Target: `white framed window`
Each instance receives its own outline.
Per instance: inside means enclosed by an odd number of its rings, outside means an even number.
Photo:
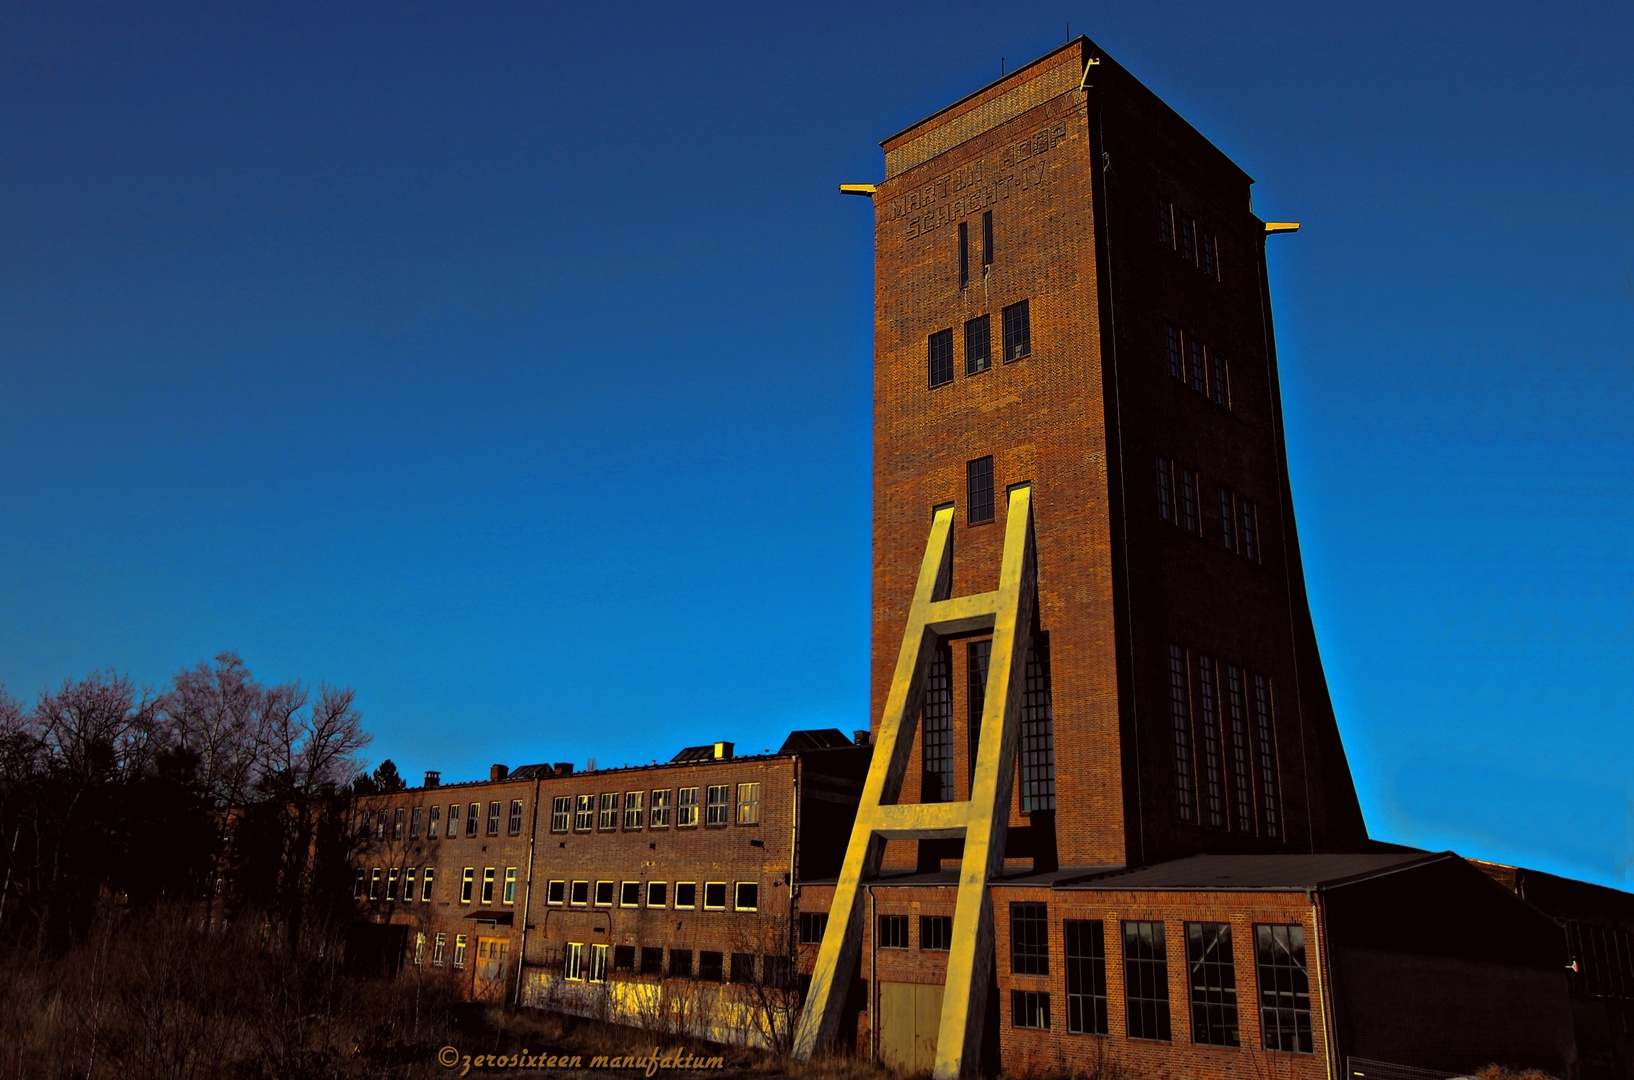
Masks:
[[[453,968],[462,970],[465,966],[467,946],[467,934],[456,934],[453,958]]]
[[[549,880],[546,886],[546,904],[551,905],[561,905],[565,902],[566,892],[566,882],[562,880]]]
[[[572,796],[557,796],[553,798],[550,831],[557,833],[564,833],[568,831],[570,822],[572,806]]]
[[[589,962],[587,976],[589,982],[597,983],[605,981],[609,946],[605,944],[591,944],[590,949]]]
[[[564,958],[563,975],[566,980],[573,981],[583,981],[583,953],[584,947],[582,943],[566,943],[564,950]]]
[[[641,891],[641,883],[637,881],[623,881],[620,886],[620,907],[640,907]]]
[[[426,935],[423,931],[416,934],[413,958],[413,963],[417,966],[423,965],[424,957],[426,941]]]
[[[750,782],[737,784],[737,823],[741,825],[750,824],[758,824],[760,820],[760,792],[761,786],[759,782]]]
[[[575,906],[588,906],[590,897],[590,881],[580,881],[571,882],[570,905]]]
[[[420,898],[422,902],[430,902],[432,898],[433,880],[436,868],[428,867],[424,870],[421,883],[421,893]]]
[[[729,785],[710,785],[707,790],[706,825],[724,825],[730,822],[730,793],[731,789]]]
[[[436,933],[434,941],[432,961],[434,966],[442,966],[444,961],[446,942],[446,933]]]
[[[751,912],[758,911],[758,882],[736,882],[734,893],[734,909],[738,911],[746,911]]]
[[[675,888],[674,908],[679,909],[692,909],[696,907],[696,893],[697,887],[695,882],[677,882]]]
[[[667,883],[663,881],[648,881],[647,886],[647,895],[646,906],[650,908],[663,908],[667,906]]]
[[[619,793],[601,793],[599,800],[598,831],[612,831],[617,828],[618,818]]]
[[[602,907],[608,907],[613,906],[615,897],[615,881],[597,881],[595,887],[595,906]]]
[[[485,905],[491,905],[493,901],[496,876],[496,868],[490,867],[484,869],[481,896],[481,903]]]
[[[518,868],[511,867],[506,869],[504,881],[503,904],[514,904],[518,877]]]
[[[462,881],[460,899],[460,904],[470,904],[473,898],[475,875],[475,868],[467,867],[462,870]]]
[[[638,830],[644,827],[644,809],[643,805],[644,791],[632,791],[624,793],[624,818],[623,827],[627,830]]]
[[[581,832],[587,832],[591,830],[594,818],[594,809],[593,796],[587,794],[576,796],[574,830]]]
[[[704,910],[725,910],[727,905],[727,892],[728,886],[726,882],[706,882],[704,889]]]
[[[671,791],[667,789],[655,789],[651,793],[649,820],[649,828],[667,828],[670,824],[671,802]]]
[[[695,827],[698,823],[698,787],[679,788],[678,797],[676,823],[677,827]]]

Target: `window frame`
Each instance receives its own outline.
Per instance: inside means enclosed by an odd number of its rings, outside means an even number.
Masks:
[[[670,817],[672,808],[671,789],[652,789],[650,795],[648,822],[648,829],[670,828]]]
[[[485,867],[483,871],[483,878],[481,892],[481,903],[485,906],[492,905],[497,873],[495,867]]]
[[[563,959],[563,977],[565,981],[583,982],[584,944],[579,942],[568,942],[564,944]]]
[[[620,803],[620,792],[603,792],[599,794],[596,832],[613,832],[618,830]]]
[[[702,910],[709,911],[725,911],[728,907],[728,882],[722,881],[715,882],[705,881]],[[719,903],[712,902],[712,892],[718,888]]]
[[[650,880],[646,883],[645,894],[645,907],[653,909],[668,909],[668,882],[663,880]],[[657,903],[652,902],[655,889],[659,899]]]
[[[739,912],[758,912],[758,899],[759,881],[739,881],[734,883],[733,894],[733,910]],[[749,902],[744,904],[744,893],[746,889],[750,891]]]
[[[920,914],[919,919],[919,951],[933,951],[946,952],[951,950],[952,926],[953,916],[943,915],[930,915]]]
[[[441,804],[434,804],[429,807],[427,817],[426,840],[432,840],[439,839],[442,825],[441,810]]]
[[[590,908],[592,896],[591,889],[592,882],[586,879],[570,880],[567,906]],[[583,899],[576,898],[582,893]],[[583,886],[582,891],[579,886]]]
[[[593,794],[576,794],[574,798],[574,832],[587,833],[592,831],[595,823],[596,808]]]
[[[420,901],[428,903],[432,901],[433,883],[436,867],[427,866],[422,873]]]
[[[952,327],[932,332],[927,338],[927,369],[928,385],[931,390],[953,383],[954,378],[954,348]]]
[[[1049,911],[1047,903],[1034,901],[1010,902],[1009,918],[1011,975],[1048,977],[1050,973]]]
[[[475,886],[475,867],[462,867],[462,873],[460,897],[460,905],[472,904]]]
[[[674,900],[672,907],[676,910],[696,910],[698,906],[697,887],[697,881],[682,882],[678,880],[675,884]],[[682,903],[682,889],[691,890],[691,901]]]
[[[1013,989],[1011,993],[1012,999],[1012,1028],[1049,1031],[1051,1027],[1050,1020],[1050,994],[1048,990]]]
[[[386,886],[384,899],[388,902],[395,902],[397,897],[397,888],[400,875],[399,867],[390,867],[387,871]]]
[[[407,820],[407,809],[403,807],[396,807],[393,813],[392,838],[394,842],[401,842],[404,838]]]
[[[969,266],[969,231],[967,222],[961,221],[958,225],[958,262],[959,286],[961,290],[968,288],[970,279]]]
[[[468,942],[468,936],[463,933],[456,933],[455,938],[454,952],[452,960],[452,967],[456,970],[463,970],[466,965]]]
[[[1172,1020],[1169,990],[1165,922],[1157,920],[1123,920],[1120,924],[1120,937],[1123,947],[1126,1032],[1128,1038],[1149,1041],[1173,1042]],[[1146,928],[1151,955],[1131,955],[1131,940],[1138,940],[1144,932],[1139,928]],[[1147,1012],[1135,1009],[1136,1003],[1149,1007],[1153,1034],[1146,1033],[1144,1022],[1140,1033],[1136,1031],[1137,1017],[1144,1021],[1148,1016]],[[1136,989],[1161,991],[1162,996],[1138,994]]]
[[[458,839],[461,834],[461,828],[463,805],[458,803],[449,805],[446,839]]]
[[[505,873],[502,896],[502,903],[514,906],[518,881],[519,867],[507,867]]]
[[[877,949],[907,950],[911,947],[909,915],[897,913],[881,913],[876,916],[875,925],[875,945]]]
[[[640,908],[641,904],[642,883],[638,880],[621,881],[619,888],[619,901],[618,906],[622,908]]]
[[[409,867],[404,870],[402,900],[406,903],[416,902],[418,867]]]
[[[1230,922],[1185,922],[1184,928],[1187,950],[1187,985],[1193,1044],[1200,1045],[1236,1047],[1241,1045],[1232,928]]]
[[[979,458],[967,460],[966,492],[967,498],[966,524],[971,526],[990,523],[996,521],[995,472],[994,455],[987,455]]]
[[[589,950],[589,962],[586,981],[590,983],[605,983],[607,978],[609,945],[604,943],[590,943]]]
[[[415,806],[410,814],[409,829],[409,840],[419,840],[423,828],[424,806]]]
[[[1031,356],[1030,299],[1023,299],[1001,309],[1003,358],[1006,364]]]
[[[678,793],[676,811],[676,828],[697,828],[699,823],[698,786],[678,788]]]
[[[646,815],[645,798],[645,790],[625,791],[623,798],[623,830],[628,831],[639,831],[644,828]]]
[[[731,823],[731,798],[732,784],[716,784],[707,786],[704,823],[706,827],[722,827]]]
[[[519,836],[522,831],[522,821],[524,812],[523,799],[511,799],[510,804],[507,825],[507,836]]]
[[[1104,920],[1064,919],[1063,924],[1063,960],[1067,1009],[1067,1029],[1069,1034],[1109,1035],[1109,1000],[1106,966]]]
[[[736,786],[737,799],[735,821],[736,825],[760,825],[760,805],[761,783],[757,781],[739,782]]]
[[[616,905],[617,894],[617,883],[612,880],[596,880],[592,906],[599,908],[610,908]]]
[[[382,869],[377,867],[372,869],[369,884],[369,892],[368,899],[371,901],[376,901],[380,899],[380,891],[382,883]]]
[[[825,911],[819,912],[799,912],[798,943],[803,944],[820,945],[826,932],[829,918],[829,913]]]
[[[481,812],[482,804],[478,802],[471,802],[467,808],[465,834],[466,839],[475,838],[479,835],[481,827]]]
[[[570,831],[573,813],[573,796],[553,796],[550,829],[551,833],[566,833]]]
[[[967,378],[989,371],[992,367],[991,360],[992,347],[990,314],[984,314],[968,320],[964,324],[965,364],[964,373]]]
[[[437,932],[434,937],[432,962],[433,966],[439,967],[444,966],[447,936],[445,932]]]
[[[548,879],[546,885],[546,892],[545,903],[549,906],[566,906],[567,894],[567,879]]]
[[[493,800],[489,802],[486,824],[486,836],[495,837],[500,836],[500,821],[503,804],[503,800]]]

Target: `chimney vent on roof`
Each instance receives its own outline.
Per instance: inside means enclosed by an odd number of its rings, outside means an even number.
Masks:
[[[503,764],[493,764],[490,769],[490,781],[497,781],[505,779],[508,773],[508,768]]]
[[[734,743],[722,741],[714,743],[714,757],[718,759],[724,759],[733,757]]]
[[[870,745],[871,739],[871,731],[866,729],[853,731],[853,741],[855,746],[865,746]]]
[[[554,763],[553,770],[556,775],[562,776],[571,775],[574,770],[574,764],[569,762]]]
[[[425,770],[424,781],[423,787],[428,789],[437,788],[440,784],[440,770]]]

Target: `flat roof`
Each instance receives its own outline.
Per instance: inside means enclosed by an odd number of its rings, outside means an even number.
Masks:
[[[1455,857],[1452,852],[1412,852],[1408,853],[1211,855],[1194,856],[1144,868],[1080,877],[1059,882],[1055,887],[1087,890],[1228,891],[1301,891],[1344,884]]]

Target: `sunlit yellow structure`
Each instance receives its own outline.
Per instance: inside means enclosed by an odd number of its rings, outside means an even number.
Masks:
[[[951,598],[953,506],[936,510],[878,734],[875,750],[795,1040],[794,1057],[803,1060],[832,1048],[862,944],[862,883],[877,876],[887,840],[963,838],[964,846],[934,1067],[935,1080],[974,1075],[977,1069],[985,1003],[994,955],[994,923],[988,882],[1002,870],[1014,775],[1024,671],[1036,608],[1036,577],[1030,485],[1009,491],[1004,550],[997,591]],[[922,707],[928,662],[940,638],[992,629],[992,653],[969,802],[898,804]]]

